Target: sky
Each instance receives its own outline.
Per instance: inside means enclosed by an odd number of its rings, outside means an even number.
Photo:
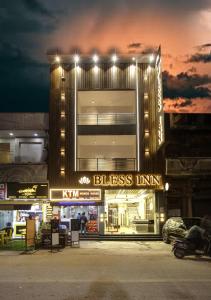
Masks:
[[[70,53],[73,49],[78,48],[84,53],[91,53],[95,48],[101,53],[107,53],[111,48],[115,48],[121,53],[144,53],[161,45],[162,57],[164,112],[199,113],[211,113],[211,0],[91,0],[15,0],[17,1],[0,0],[0,111],[48,111],[49,89],[49,67],[46,54],[48,50],[57,49]]]

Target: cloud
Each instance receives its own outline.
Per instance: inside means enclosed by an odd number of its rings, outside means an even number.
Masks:
[[[141,47],[142,44],[138,42],[134,43],[132,43],[127,46],[129,49],[134,48],[136,49]]]
[[[185,62],[187,63],[210,63],[211,61],[211,52],[209,53],[198,53],[194,54],[188,58],[189,59]]]
[[[53,17],[52,13],[48,10],[47,10],[45,6],[40,3],[39,1],[35,0],[22,0],[23,3],[25,7],[33,13],[37,13],[45,16],[52,17]]]
[[[168,71],[164,71],[163,74],[163,90],[164,98],[171,98],[169,99],[182,98],[190,99],[199,98],[210,98],[211,100],[211,91],[208,86],[204,86],[206,85],[210,83],[211,83],[211,79],[208,75],[204,75],[192,74],[185,72],[180,73],[175,76],[171,75]]]
[[[204,49],[209,48],[211,47],[211,43],[205,43],[207,44],[203,44],[196,47],[199,51],[203,51]]]

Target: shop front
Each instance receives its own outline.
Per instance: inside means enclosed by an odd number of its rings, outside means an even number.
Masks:
[[[26,231],[26,222],[27,218],[35,219],[36,229],[37,234],[41,223],[46,220],[46,201],[48,201],[48,183],[5,183],[4,197],[1,197],[0,202],[0,229],[9,226],[13,228],[13,238],[23,238]]]
[[[163,183],[162,176],[157,174],[123,173],[113,173],[103,172],[95,174],[90,172],[85,174],[78,172],[72,176],[72,183],[70,188],[56,189],[50,187],[50,200],[53,207],[53,213],[54,217],[58,217],[67,227],[71,223],[71,219],[80,219],[83,214],[87,219],[86,233],[90,234],[111,235],[131,235],[154,234],[159,234],[161,224],[164,220],[164,215],[165,209],[163,193]]]

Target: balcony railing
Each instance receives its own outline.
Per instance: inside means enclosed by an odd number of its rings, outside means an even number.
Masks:
[[[88,114],[84,113],[86,114],[78,114],[77,119],[77,124],[80,125],[116,125],[131,124],[135,124],[136,122],[136,115],[133,113],[112,113],[92,114]]]
[[[78,158],[77,161],[77,170],[80,171],[135,171],[136,169],[136,159],[132,158]]]

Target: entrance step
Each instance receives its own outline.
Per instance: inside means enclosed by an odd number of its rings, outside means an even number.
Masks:
[[[82,235],[80,236],[80,240],[84,240],[103,241],[161,241],[162,239],[161,235],[139,235],[101,235],[93,234],[91,235],[87,234],[86,236]]]

